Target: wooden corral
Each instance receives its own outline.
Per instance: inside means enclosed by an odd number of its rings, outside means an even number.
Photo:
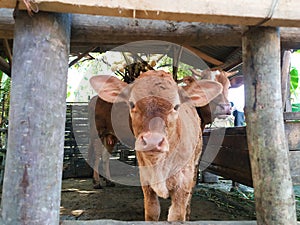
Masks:
[[[204,150],[201,164],[203,167],[208,165],[207,170],[208,171],[224,177],[252,187],[253,185],[249,154],[246,132],[246,127],[235,127],[233,128],[227,128],[222,132],[215,132],[209,129],[205,130],[203,137],[204,149],[209,145],[209,141],[210,135],[223,135],[219,137],[221,138],[225,137],[220,146],[214,146],[215,149],[219,150],[212,162],[207,162],[206,158],[208,158]],[[285,133],[288,141],[289,149],[289,155],[290,171],[294,185],[300,185],[300,169],[299,165],[300,157],[300,141],[299,137],[300,123],[300,113],[284,113],[285,125]]]
[[[1,33],[4,39],[11,39],[13,33],[13,60],[9,63],[2,62],[1,69],[11,70],[12,79],[11,110],[8,145],[8,153],[3,190],[2,211],[2,219],[4,224],[59,224],[59,197],[61,185],[65,114],[66,79],[70,46],[71,20],[70,15],[57,13],[85,13],[109,16],[128,17],[136,24],[136,18],[141,19],[175,21],[171,23],[171,33],[178,21],[220,23],[226,24],[225,29],[232,29],[236,35],[235,42],[239,45],[231,48],[221,67],[219,62],[206,57],[212,68],[216,66],[229,70],[243,61],[245,83],[247,115],[247,140],[250,156],[255,193],[258,224],[296,224],[295,207],[288,157],[288,145],[284,136],[284,126],[282,114],[280,75],[280,49],[279,27],[300,27],[299,13],[295,9],[300,8],[299,0],[265,1],[224,1],[212,0],[184,2],[166,0],[158,1],[112,1],[38,0],[34,1],[26,0],[17,1],[1,0],[0,8],[14,8],[18,1],[15,24],[0,24],[13,29]],[[102,48],[94,35],[90,42],[82,39],[85,47],[88,42],[89,49]],[[201,24],[188,24],[197,28],[193,37],[197,40],[200,35],[204,41],[207,37],[201,33]],[[26,2],[28,12],[42,10],[29,18],[26,12],[18,11],[18,6],[24,10]],[[110,37],[118,38],[118,32],[113,33],[105,37],[107,41],[104,50],[109,49]],[[236,32],[232,24],[248,26]],[[189,45],[189,40],[180,37],[180,44]],[[299,40],[295,40],[293,48],[299,48]],[[96,20],[91,24],[96,27],[102,27]],[[194,222],[198,224],[214,224],[214,222]],[[81,224],[92,224],[97,222],[77,222]],[[4,49],[8,50],[11,47],[4,43]],[[254,224],[256,222],[244,222],[243,224]],[[141,28],[136,28],[137,37]],[[239,56],[237,60],[232,60],[235,55]],[[76,223],[68,221],[64,224]],[[83,29],[92,25],[82,26]],[[161,26],[155,31],[160,32]],[[72,40],[77,39],[72,34]],[[210,45],[205,48],[213,49]],[[210,26],[206,25],[206,32]],[[71,48],[77,44],[73,42]],[[163,22],[162,27],[167,25]]]
[[[92,168],[87,164],[88,154],[89,133],[88,112],[88,103],[84,102],[79,103],[67,103],[66,120],[65,129],[64,152],[63,178],[92,177]],[[134,151],[128,147],[118,142],[114,148],[111,156],[111,160],[118,160],[127,164],[130,165],[136,166],[136,162],[135,155]],[[99,171],[103,170],[101,166]]]

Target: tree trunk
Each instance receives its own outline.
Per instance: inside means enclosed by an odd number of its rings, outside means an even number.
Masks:
[[[3,189],[2,209],[2,217],[6,225],[31,224],[29,225],[59,224],[60,197],[63,157],[66,101],[66,87],[68,67],[68,60],[70,37],[70,15],[40,12],[32,17],[28,16],[26,12],[19,12],[16,19],[13,54],[12,81],[8,146]]]
[[[281,89],[280,62],[280,42],[279,33],[277,28],[260,27],[250,27],[245,33],[243,37],[243,54],[245,81],[246,107],[247,136],[255,195],[257,218],[257,224],[280,225],[292,225],[296,224],[295,202],[289,167],[288,154],[288,145],[285,137],[282,108]]]

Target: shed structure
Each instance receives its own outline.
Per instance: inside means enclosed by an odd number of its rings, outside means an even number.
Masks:
[[[295,9],[300,8],[300,2],[296,0],[273,0],[261,2],[257,0],[231,1],[205,0],[187,2],[166,0],[138,1],[105,0],[101,1],[93,0],[86,1],[64,0],[24,0],[20,1],[2,0],[0,4],[0,38],[4,39],[2,47],[12,64],[0,61],[1,70],[11,73],[12,81],[8,151],[3,190],[2,211],[3,224],[59,224],[59,210],[64,136],[66,83],[69,53],[77,53],[93,50],[101,51],[109,49],[114,46],[135,40],[154,39],[166,40],[187,46],[192,49],[212,67],[218,67],[226,70],[243,63],[245,78],[247,117],[247,135],[255,192],[257,215],[257,224],[296,224],[295,204],[288,160],[288,145],[284,135],[283,118],[283,109],[281,95],[280,51],[286,48],[299,48],[300,36],[300,15]],[[220,58],[211,54],[217,47],[222,47],[224,56]],[[8,48],[13,38],[13,60]],[[16,7],[13,21],[11,8]],[[255,222],[244,222],[244,224],[255,224]],[[70,221],[64,224],[78,224]],[[26,5],[31,16],[25,11]],[[207,224],[207,222],[197,222],[197,224]],[[97,16],[81,14],[92,14]]]

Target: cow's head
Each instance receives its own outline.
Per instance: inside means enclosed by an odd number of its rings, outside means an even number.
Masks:
[[[203,115],[209,115],[210,119],[207,118],[207,122],[209,120],[210,124],[214,119],[215,118],[225,118],[231,114],[231,106],[228,99],[228,89],[230,88],[230,84],[229,77],[231,77],[237,73],[239,72],[237,71],[230,72],[215,70],[208,70],[198,71],[191,69],[193,75],[199,77],[203,79],[213,80],[220,83],[223,87],[223,89],[222,93],[212,100],[209,106],[206,106],[200,110]]]
[[[171,151],[172,147],[169,143],[173,143],[172,139],[176,139],[180,132],[179,127],[180,123],[185,121],[180,121],[180,112],[183,104],[194,104],[194,106],[203,106],[209,103],[210,100],[214,98],[222,92],[222,86],[216,82],[207,80],[198,82],[197,85],[190,86],[184,89],[178,86],[170,74],[163,71],[149,71],[140,75],[132,84],[128,84],[115,77],[109,76],[95,76],[90,79],[91,85],[97,92],[100,97],[106,101],[114,103],[115,102],[126,101],[130,109],[130,114],[134,136],[136,137],[135,148],[138,151],[142,151],[146,154],[152,155],[159,153],[163,154]]]

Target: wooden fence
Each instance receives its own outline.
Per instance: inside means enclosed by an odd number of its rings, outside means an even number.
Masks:
[[[217,149],[218,151],[215,158],[211,161],[206,159],[208,157],[202,157],[202,164],[209,164],[207,170],[208,171],[213,173],[238,182],[252,187],[252,176],[249,155],[246,132],[246,127],[236,127],[234,128],[221,128],[219,130],[207,130],[204,132],[203,139],[204,149],[209,151]],[[285,134],[289,145],[289,162],[292,179],[294,185],[300,185],[300,167],[299,163],[300,157],[300,113],[284,113]],[[216,146],[215,143],[208,143],[211,135],[217,136],[218,135],[223,136],[218,138],[224,138],[220,145]]]
[[[88,103],[68,103],[67,105],[65,133],[64,154],[64,163],[63,178],[88,177],[92,177],[92,170],[86,161],[88,156],[89,131],[88,114]],[[118,142],[115,147],[113,151],[111,156],[111,160],[119,160],[126,163],[130,165],[136,165],[135,154],[133,150],[125,146]]]

